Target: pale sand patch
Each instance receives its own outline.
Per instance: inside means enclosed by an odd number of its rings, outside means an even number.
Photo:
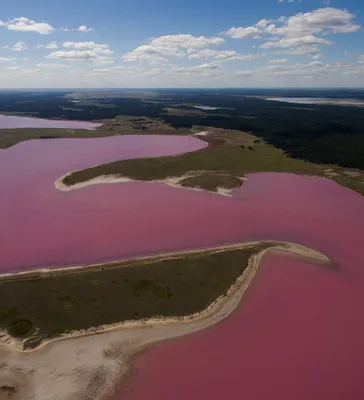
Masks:
[[[94,185],[103,184],[110,184],[130,182],[142,182],[162,184],[172,187],[177,188],[202,192],[204,192],[231,197],[233,192],[236,188],[229,189],[225,188],[217,188],[217,191],[212,191],[196,187],[188,187],[181,184],[182,181],[188,178],[195,177],[204,173],[208,173],[212,171],[191,171],[181,176],[171,176],[164,179],[157,179],[148,181],[138,180],[119,175],[102,175],[84,182],[78,183],[71,186],[64,185],[64,179],[77,171],[73,171],[66,174],[57,179],[54,184],[56,188],[61,191],[70,191],[79,189]],[[242,182],[246,180],[246,177],[238,177]]]
[[[322,264],[331,262],[325,255],[309,248],[297,244],[281,242],[267,242],[273,244],[271,247],[251,257],[244,273],[231,287],[225,297],[221,297],[203,311],[187,317],[175,318],[158,318],[141,321],[129,321],[123,324],[98,328],[91,332],[77,332],[59,339],[53,340],[32,351],[25,352],[8,345],[0,344],[0,386],[19,385],[19,391],[13,394],[12,400],[101,400],[112,393],[116,385],[129,369],[128,358],[152,343],[189,334],[211,326],[222,320],[234,311],[253,279],[263,257],[270,251],[286,251]],[[217,252],[247,247],[253,245],[244,243],[210,249]],[[183,252],[166,255],[175,259],[182,254],[196,252]],[[22,376],[27,376],[29,381],[23,381]]]
[[[352,177],[358,177],[362,176],[362,173],[358,171],[348,170],[343,170],[345,171],[341,171],[346,175]]]
[[[202,132],[198,132],[193,135],[197,136],[207,136],[213,132],[209,131],[200,131]]]
[[[70,173],[63,176],[55,181],[55,186],[58,190],[63,191],[70,191],[80,189],[88,186],[100,184],[107,184],[120,183],[129,182],[133,180],[128,178],[112,175],[102,175],[87,181],[78,183],[71,186],[64,185],[64,179],[73,173]]]

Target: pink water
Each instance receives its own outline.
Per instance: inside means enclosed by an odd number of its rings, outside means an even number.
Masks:
[[[30,128],[52,128],[75,129],[94,129],[99,127],[103,124],[84,121],[53,120],[41,119],[30,117],[14,116],[0,115],[0,129]]]
[[[287,256],[275,255],[267,257],[246,297],[233,315],[214,327],[190,336],[158,345],[136,359],[139,373],[130,386],[130,393],[120,393],[118,399],[141,400],[245,398],[249,400],[363,399],[364,395],[363,375],[364,371],[364,320],[361,309],[364,302],[363,234],[364,218],[364,201],[361,196],[325,179],[274,173],[252,174],[232,198],[141,182],[91,186],[71,192],[59,192],[54,187],[54,181],[66,172],[115,159],[154,156],[197,150],[206,144],[196,139],[174,136],[125,136],[102,139],[35,141],[26,142],[0,152],[0,267],[2,271],[29,269],[34,267],[85,264],[128,257],[256,239],[272,239],[287,240],[310,246],[327,254],[338,267],[334,270],[323,269]]]
[[[345,270],[337,273],[315,267],[306,262],[282,255],[272,255],[267,257],[252,286],[236,311],[224,321],[209,329],[180,339],[162,343],[138,357],[134,362],[139,371],[134,380],[114,398],[122,400],[142,400],[171,399],[175,400],[198,399],[220,400],[226,399],[269,400],[360,400],[364,398],[363,372],[364,368],[364,326],[362,312],[364,286],[362,278],[355,277]]]

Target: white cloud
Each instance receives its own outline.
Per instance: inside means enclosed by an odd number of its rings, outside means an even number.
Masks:
[[[351,33],[359,30],[361,26],[354,22],[355,15],[344,9],[338,9],[330,7],[325,7],[306,13],[299,13],[290,17],[281,17],[275,20],[262,19],[253,26],[245,27],[233,27],[222,33],[223,34],[235,39],[260,39],[264,38],[268,40],[259,47],[264,48],[292,48],[289,53],[300,55],[308,55],[319,52],[318,46],[323,45],[332,44],[332,42],[318,35]]]
[[[272,64],[283,64],[288,62],[288,59],[284,58],[285,59],[273,59],[269,60],[269,63]]]
[[[49,68],[53,69],[66,68],[70,68],[70,66],[62,64],[54,63],[38,63],[35,65],[39,68]]]
[[[4,57],[0,57],[0,62],[7,62],[15,60],[15,58]]]
[[[198,37],[188,34],[179,34],[177,35],[167,35],[152,39],[146,44],[140,46],[123,56],[124,61],[130,62],[137,61],[147,61],[153,63],[158,63],[166,61],[170,57],[185,57],[188,50],[195,49],[200,49],[211,46],[218,46],[224,42],[224,38],[214,37],[208,37],[202,36]]]
[[[293,48],[288,48],[284,50],[278,50],[273,52],[273,54],[288,55],[298,55],[302,56],[306,55],[311,57],[316,54],[320,52],[319,48],[315,46],[299,46],[301,47]]]
[[[275,48],[280,47],[284,48],[293,47],[307,46],[320,45],[328,45],[333,43],[325,39],[316,37],[311,35],[307,36],[299,37],[293,37],[283,38],[277,41],[272,41],[264,43],[260,47],[265,49],[270,48]]]
[[[55,49],[58,49],[58,45],[57,42],[53,41],[55,42],[51,42],[45,45],[41,44],[36,46],[38,47],[37,48]]]
[[[358,61],[359,63],[363,63],[364,65],[364,54],[362,55],[360,55]]]
[[[71,51],[58,51],[50,53],[50,54],[45,57],[55,59],[74,60],[86,60],[95,59],[98,57],[96,53],[94,51],[90,50],[73,50]]]
[[[317,53],[319,54],[312,55],[311,58],[315,60],[317,60],[323,57],[323,54],[321,53]]]
[[[236,74],[236,75],[241,76],[249,76],[253,75],[254,71],[248,70],[239,70],[241,71],[237,71]]]
[[[222,33],[223,34],[232,38],[237,39],[241,39],[250,38],[255,39],[260,38],[260,36],[261,30],[256,27],[250,26],[252,27],[245,27],[247,28],[241,27],[233,27]]]
[[[20,41],[11,47],[9,46],[4,46],[5,49],[9,49],[15,51],[23,51],[28,49],[28,46],[22,41]]]
[[[109,47],[109,45],[105,44],[99,44],[91,41],[89,42],[65,42],[63,43],[63,47],[67,48],[71,48],[77,50],[89,50],[95,53],[95,54],[109,56],[113,54],[113,52]]]
[[[267,33],[283,35],[290,37],[298,37],[311,35],[321,33],[351,33],[359,30],[360,26],[354,23],[355,15],[344,9],[338,9],[329,7],[325,7],[306,13],[300,13],[282,20],[282,25],[278,27],[274,24],[268,26],[265,31]]]
[[[222,51],[210,49],[200,49],[202,50],[188,49],[189,56],[187,57],[190,59],[203,59],[214,58],[217,60],[223,60],[227,61],[238,60],[252,60],[258,56],[251,54],[242,55],[233,50],[226,50]]]
[[[79,32],[89,32],[93,31],[93,28],[88,28],[87,26],[83,25],[81,25],[78,29]]]
[[[218,71],[220,67],[218,64],[212,63],[205,63],[196,66],[182,67],[174,66],[168,70],[168,74],[183,75],[187,75],[208,76],[216,76],[217,69]]]
[[[50,24],[43,22],[36,22],[30,19],[23,17],[15,18],[6,22],[1,21],[0,26],[5,26],[8,30],[26,32],[34,32],[45,35],[45,34],[49,34],[55,30]]]
[[[57,43],[56,42],[52,42],[50,43],[46,45],[45,44],[45,48],[50,49],[57,49],[58,47]]]
[[[53,52],[46,56],[47,58],[56,59],[60,59],[64,60],[75,61],[79,60],[88,61],[99,64],[112,64],[113,60],[109,58],[114,54],[107,44],[100,44],[93,42],[65,42],[62,44],[64,48],[73,49],[68,51],[62,50]]]
[[[271,22],[271,20],[264,19],[260,20],[256,25],[255,24],[256,28],[261,29],[265,29]]]

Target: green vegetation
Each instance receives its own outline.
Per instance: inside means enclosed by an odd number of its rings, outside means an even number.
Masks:
[[[161,120],[144,117],[140,118],[132,117],[119,116],[114,119],[96,122],[104,123],[101,127],[94,130],[78,129],[58,129],[36,128],[6,129],[0,129],[0,149],[8,148],[18,143],[29,140],[38,139],[76,138],[95,138],[129,134],[183,134],[189,131],[187,128],[175,129]]]
[[[258,141],[256,137],[248,133],[236,131],[218,130],[210,128],[212,132],[209,138],[224,140],[225,144],[216,146],[212,146],[199,151],[180,155],[156,158],[124,160],[76,171],[64,179],[64,183],[69,186],[92,179],[101,175],[121,175],[137,180],[149,181],[159,179],[165,179],[171,176],[182,176],[192,171],[193,173],[201,171],[201,175],[194,178],[188,178],[181,183],[185,186],[198,187],[208,190],[215,190],[216,186],[231,188],[234,183],[238,187],[241,182],[239,178],[248,173],[259,172],[289,172],[327,177],[331,177],[340,184],[364,194],[364,183],[362,175],[358,176],[349,176],[342,173],[343,169],[339,167],[316,164],[289,157],[281,150],[262,141]],[[217,172],[225,177],[212,177]],[[327,171],[332,171],[337,175],[333,175]]]
[[[199,188],[203,188],[210,191],[215,191],[219,188],[233,189],[241,185],[243,179],[233,176],[224,174],[214,173],[203,173],[198,175],[189,177],[185,179],[180,182],[181,185],[187,187]]]
[[[6,278],[0,281],[0,329],[6,329],[11,336],[25,338],[24,347],[36,347],[45,339],[75,330],[87,329],[104,325],[159,316],[185,316],[201,311],[226,292],[247,267],[249,258],[270,245],[269,243],[258,246],[252,246],[241,250],[209,251],[198,253],[190,253],[178,256],[116,263],[103,266],[87,267],[81,270],[52,272]]]
[[[364,169],[364,117],[363,108],[337,105],[305,105],[266,101],[264,97],[321,97],[333,99],[354,99],[364,102],[364,90],[357,89],[274,89],[166,90],[140,91],[104,91],[71,93],[62,91],[49,93],[9,92],[0,93],[0,112],[8,114],[72,120],[116,121],[114,126],[107,129],[105,135],[132,133],[173,133],[190,130],[194,126],[212,127],[224,129],[251,132],[268,143],[282,150],[290,156],[315,163],[337,165],[349,168]],[[0,130],[0,148],[7,147],[17,142],[43,136],[44,132],[39,134],[23,129],[16,133]],[[67,133],[59,130],[51,135],[64,137],[101,136],[105,134],[91,131]],[[141,120],[146,119],[157,122],[157,128],[153,124],[137,123],[118,123],[118,118]],[[214,106],[217,110],[197,110],[194,105]],[[16,140],[11,136],[17,136]]]

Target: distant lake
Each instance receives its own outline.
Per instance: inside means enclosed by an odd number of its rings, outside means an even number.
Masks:
[[[285,97],[275,97],[273,98],[266,98],[266,100],[271,101],[275,101],[291,103],[302,104],[315,104],[323,101],[328,99],[309,98],[305,98]]]
[[[193,106],[194,108],[199,109],[205,111],[212,111],[217,110],[227,109],[229,108],[219,107],[206,106],[203,105],[199,106]]]
[[[364,101],[354,98],[320,98],[298,97],[274,97],[272,98],[267,98],[264,100],[299,104],[303,104],[330,105],[351,106],[364,107]]]
[[[51,120],[28,117],[16,116],[0,115],[0,129],[6,129],[29,128],[52,128],[75,129],[95,129],[101,126],[101,123],[95,123],[87,121],[80,121],[58,120]]]

